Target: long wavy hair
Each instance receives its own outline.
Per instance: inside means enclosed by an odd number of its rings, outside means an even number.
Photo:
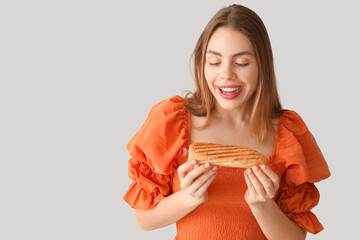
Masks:
[[[250,9],[241,5],[233,4],[218,11],[209,22],[201,34],[197,42],[191,57],[193,61],[193,69],[194,79],[196,86],[195,92],[187,91],[184,99],[186,107],[191,113],[197,116],[206,116],[206,120],[204,124],[196,129],[204,129],[209,125],[212,114],[214,110],[216,100],[208,87],[204,72],[206,50],[210,39],[215,30],[220,27],[230,27],[244,34],[251,42],[253,46],[258,67],[258,85],[256,90],[250,99],[250,112],[249,127],[251,132],[259,144],[270,137],[274,136],[275,131],[272,120],[281,116],[284,110],[282,109],[277,90],[272,50],[270,40],[265,25],[257,14]]]

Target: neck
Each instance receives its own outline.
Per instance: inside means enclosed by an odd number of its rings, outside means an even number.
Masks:
[[[233,128],[237,128],[241,127],[248,126],[250,117],[250,113],[246,107],[245,106],[240,108],[234,109],[224,109],[220,106],[217,104],[215,105],[214,118],[215,120],[229,126]]]

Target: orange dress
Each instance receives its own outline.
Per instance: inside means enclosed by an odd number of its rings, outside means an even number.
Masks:
[[[127,148],[131,158],[128,163],[128,174],[133,181],[123,198],[134,209],[144,209],[154,207],[157,203],[167,196],[180,190],[180,181],[176,169],[188,160],[187,151],[190,143],[191,123],[189,111],[185,108],[184,101],[181,96],[176,95],[158,103],[151,109],[145,122],[129,142]],[[321,231],[323,227],[311,210],[319,201],[319,192],[313,183],[329,177],[330,173],[326,162],[314,138],[299,115],[292,111],[285,111],[279,120],[274,146],[273,154],[268,157],[268,166],[281,178],[281,184],[274,199],[282,211],[292,220],[308,232],[315,234]],[[212,239],[233,240],[237,239],[256,240],[266,239],[245,200],[244,195],[247,189],[243,173],[244,169],[238,168],[218,167],[218,174],[208,189],[208,200],[176,223],[177,233],[175,240],[193,240]]]

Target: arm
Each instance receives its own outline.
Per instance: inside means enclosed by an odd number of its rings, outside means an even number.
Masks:
[[[270,240],[275,239],[279,240],[284,239],[288,240],[293,239],[305,239],[306,235],[306,231],[300,227],[294,222],[289,219],[281,210],[278,206],[273,200],[269,200],[263,204],[255,206],[250,206],[251,210],[259,225],[265,235]]]
[[[264,165],[261,168],[255,167],[244,172],[245,178],[248,188],[245,198],[253,214],[264,234],[269,240],[273,240],[274,239],[279,240],[283,239],[290,240],[294,239],[295,240],[305,239],[306,235],[306,231],[304,230],[286,216],[272,199],[275,195],[276,192],[279,187],[279,178],[271,169]]]
[[[164,227],[176,222],[189,213],[197,207],[186,195],[186,193],[182,190],[181,190],[165,198],[158,203],[155,207],[148,209],[134,209],[135,216],[138,227],[144,230],[153,230],[159,228]]]
[[[198,166],[192,171],[188,172],[187,170],[193,167],[195,163],[186,162],[178,168],[179,177],[181,182],[181,190],[161,200],[155,207],[148,209],[134,209],[137,225],[144,230],[152,230],[167,226],[178,221],[192,211],[199,205],[207,200],[207,190],[216,175],[216,167],[209,170],[210,165],[208,164]]]

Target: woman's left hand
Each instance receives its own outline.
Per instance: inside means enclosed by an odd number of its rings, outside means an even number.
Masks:
[[[259,204],[260,203],[264,203],[274,198],[277,191],[279,187],[279,179],[278,175],[274,172],[266,165],[262,165],[261,167],[256,166],[248,169],[244,171],[245,180],[248,188],[245,194],[245,200],[250,206]]]

